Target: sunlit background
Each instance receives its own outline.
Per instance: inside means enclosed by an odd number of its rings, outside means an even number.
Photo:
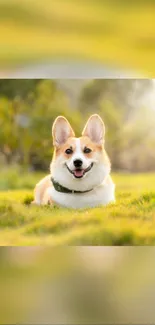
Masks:
[[[155,51],[154,41],[155,37],[155,13],[154,15],[155,4],[153,0],[145,1],[126,1],[120,0],[116,1],[96,0],[46,0],[42,1],[32,0],[0,0],[0,33],[1,37],[0,56],[0,76],[3,77],[60,77],[93,77],[146,76],[153,77],[155,72],[155,65],[154,61]]]
[[[64,115],[70,122],[75,130],[76,135],[80,136],[85,123],[90,115],[94,113],[100,114],[104,121],[106,130],[105,146],[112,162],[112,170],[131,172],[149,172],[155,170],[155,94],[155,84],[154,80],[148,79],[106,79],[98,80],[76,79],[68,80],[64,79],[50,80],[31,79],[29,80],[3,80],[0,80],[0,160],[1,164],[10,167],[14,164],[26,166],[32,171],[41,170],[48,172],[53,150],[51,132],[52,125],[55,118],[59,115]]]
[[[1,288],[0,293],[0,323],[3,324],[111,324],[153,324],[155,321],[154,301],[155,297],[155,249],[150,247],[146,248],[122,247],[83,247],[54,249],[50,248],[14,248],[8,247],[0,250],[0,284]]]

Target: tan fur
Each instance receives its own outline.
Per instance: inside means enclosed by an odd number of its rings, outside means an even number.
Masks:
[[[88,136],[83,136],[79,138],[81,143],[81,146],[82,152],[86,146],[87,147],[91,149],[93,151],[90,153],[85,153],[86,156],[91,157],[95,151],[99,151],[99,152],[103,151],[103,153],[105,153],[104,148],[104,146],[100,144],[93,143]],[[74,154],[75,147],[75,143],[77,138],[69,137],[65,144],[64,144],[60,146],[55,148],[54,153],[54,154],[53,158],[58,156],[62,154],[64,154],[65,158],[69,158],[71,156],[69,156],[65,153],[66,149],[71,148],[72,148]]]
[[[75,148],[75,142],[76,138],[75,137],[73,138],[74,137],[69,137],[65,144],[61,145],[60,146],[55,148],[54,153],[54,157],[56,157],[62,154],[64,154],[65,158],[69,158],[69,156],[65,153],[66,149],[70,148],[71,146],[74,152]]]
[[[51,175],[49,175],[45,177],[38,183],[37,184],[34,190],[34,197],[38,197],[38,198],[42,204],[51,204],[53,203],[51,199],[47,193],[48,188],[53,186],[52,185],[50,178],[51,178]],[[36,202],[34,201],[31,203],[35,204]]]

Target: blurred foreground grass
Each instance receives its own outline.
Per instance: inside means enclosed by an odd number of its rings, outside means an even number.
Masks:
[[[64,247],[58,248],[38,246],[36,247],[12,247],[10,246],[0,250],[0,261],[1,265],[0,272],[0,324],[58,324],[77,324],[85,325],[92,324],[103,324],[107,325],[114,324],[154,324],[155,320],[154,304],[155,288],[155,247],[98,247],[88,246]]]
[[[96,0],[96,1],[63,0],[49,1],[50,0],[38,1],[17,0],[5,1],[0,0],[0,28],[1,40],[0,65],[2,68],[22,64],[56,59],[93,60],[107,65],[125,68],[126,69],[135,69],[153,76],[155,71],[154,56],[155,52],[154,41],[155,20],[154,17],[154,5],[153,1],[144,2],[110,1],[112,2]]]
[[[42,174],[24,173],[14,169],[9,171],[1,170],[0,215],[0,245],[59,245],[69,244],[70,245],[151,245],[155,244],[155,193],[154,189],[155,179],[155,174],[113,174],[113,178],[116,184],[116,203],[105,207],[81,210],[71,210],[55,207],[40,207],[30,206],[29,204],[33,197],[33,188],[36,182],[41,178]]]

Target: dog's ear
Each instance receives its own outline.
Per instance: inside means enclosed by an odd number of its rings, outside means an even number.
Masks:
[[[82,133],[83,136],[88,136],[91,140],[91,141],[96,143],[98,144],[102,144],[104,140],[105,130],[105,128],[104,123],[99,115],[95,114],[91,116],[90,117],[87,122]]]
[[[54,122],[52,129],[53,142],[54,146],[58,146],[62,145],[66,142],[69,137],[75,137],[75,134],[70,124],[66,118],[62,116],[58,116]]]

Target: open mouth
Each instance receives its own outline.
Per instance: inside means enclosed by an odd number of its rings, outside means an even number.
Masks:
[[[67,163],[66,166],[67,168],[70,173],[74,175],[75,178],[81,178],[89,171],[90,171],[93,166],[93,163],[91,163],[91,165],[86,169],[78,168],[74,170],[70,170],[68,166],[67,167]]]

